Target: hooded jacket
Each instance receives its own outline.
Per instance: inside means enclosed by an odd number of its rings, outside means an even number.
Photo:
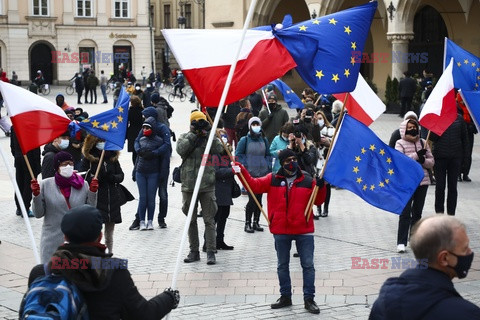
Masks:
[[[118,160],[120,153],[119,151],[105,151],[104,158],[98,176],[99,187],[97,193],[97,207],[102,214],[104,222],[122,223],[120,208],[120,197],[118,184],[124,181],[124,174],[122,169]],[[82,151],[84,158],[82,161],[82,171],[88,171],[85,178],[89,185],[96,172],[101,154],[101,151],[96,148],[96,143],[100,140],[93,135],[88,135],[84,142]]]
[[[434,165],[434,158],[432,154],[429,146],[424,139],[420,138],[420,130],[418,130],[419,134],[414,138],[409,136],[405,137],[405,134],[407,123],[412,120],[404,120],[400,125],[399,130],[401,139],[396,142],[395,149],[399,151],[417,162],[419,158],[416,152],[422,149],[426,149],[427,151],[425,155],[425,162],[421,164],[424,172],[424,176],[419,185],[429,185],[430,183],[428,169],[432,169]],[[418,124],[417,127],[419,129]]]
[[[52,257],[68,261],[69,267],[74,265],[70,262],[74,259],[80,259],[75,261],[86,261],[81,259],[86,259],[88,267],[83,269],[84,263],[79,263],[78,267],[69,269],[65,268],[57,269],[52,267],[52,262],[49,263],[49,268],[52,273],[62,275],[76,285],[84,296],[91,320],[146,319],[161,319],[172,310],[174,299],[169,293],[162,293],[147,301],[138,291],[127,268],[125,260],[115,259],[109,260],[110,266],[118,264],[118,268],[99,266],[92,267],[92,259],[97,261],[101,258],[111,258],[110,254],[105,254],[105,246],[97,243],[90,243],[86,244],[66,244],[58,248]],[[29,277],[29,286],[37,278],[45,274],[43,265],[37,265],[32,270]],[[62,262],[54,266],[63,266]],[[19,308],[22,312],[23,306]]]
[[[269,174],[263,177],[253,179],[244,166],[240,164],[242,173],[254,193],[257,194],[267,193],[268,217],[270,223],[269,227],[272,234],[306,234],[314,232],[313,211],[310,212],[310,219],[307,221],[304,213],[316,183],[314,179],[308,175],[305,175],[301,170],[297,170],[296,178],[289,189],[287,187],[287,181],[284,173],[284,169],[281,167],[277,174]],[[314,201],[314,205],[320,205],[325,201],[326,193],[326,186],[320,188]]]
[[[55,154],[61,151],[62,151],[53,145],[53,143],[48,143],[50,144],[45,145],[44,150],[42,153],[43,158],[41,166],[42,179],[47,179],[45,178],[53,177],[55,174],[55,170],[53,161]]]
[[[444,273],[435,269],[427,268],[429,269],[409,269],[403,272],[399,277],[387,279],[380,291],[379,295],[372,308],[370,315],[369,320],[425,320],[480,319],[480,308],[468,301],[462,298],[458,292],[456,291],[450,278]]]
[[[160,172],[160,158],[162,155],[162,148],[165,153],[165,140],[160,137],[158,130],[157,122],[154,117],[148,117],[144,122],[150,125],[153,131],[150,136],[145,136],[142,129],[139,134],[139,135],[135,141],[134,147],[138,155],[135,166],[135,171],[143,174],[156,173]],[[141,153],[141,151],[149,151],[153,152],[153,157],[144,157]]]
[[[142,115],[147,119],[151,117],[155,118],[156,128],[153,128],[155,133],[161,137],[164,141],[165,145],[163,147],[161,152],[165,156],[167,156],[166,152],[167,150],[171,153],[172,150],[170,138],[170,130],[167,125],[164,124],[160,118],[156,107],[151,106],[146,108],[142,111]],[[141,131],[138,136],[144,135]],[[171,155],[168,153],[168,157]]]

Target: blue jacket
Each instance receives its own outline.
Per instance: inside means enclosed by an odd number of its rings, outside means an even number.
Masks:
[[[162,154],[165,153],[165,144],[164,140],[160,136],[156,134],[156,120],[152,117],[150,117],[145,120],[145,123],[149,123],[152,127],[153,131],[152,135],[148,136],[144,136],[142,130],[140,135],[136,139],[134,145],[135,150],[138,154],[135,166],[135,171],[143,174],[156,173],[160,172],[160,159]],[[153,156],[149,157],[143,156],[141,151],[145,151],[147,150],[153,152]],[[161,152],[163,147],[163,153]]]
[[[281,167],[278,159],[278,151],[282,150],[287,148],[288,144],[288,142],[283,139],[281,135],[277,135],[273,140],[271,144],[269,149],[271,157],[275,158],[275,162],[273,168],[273,173],[277,173],[277,172],[280,168]]]
[[[272,163],[270,155],[269,144],[267,138],[260,135],[252,135],[250,131],[247,135],[241,138],[236,149],[237,160],[245,166],[252,176],[257,177],[265,176],[267,174],[271,171]],[[252,150],[248,148],[259,142],[263,142],[265,146],[265,150],[264,154],[260,155],[252,155]]]

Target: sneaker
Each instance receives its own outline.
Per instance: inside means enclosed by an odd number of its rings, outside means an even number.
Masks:
[[[320,310],[316,303],[313,299],[314,298],[307,298],[309,299],[305,299],[304,303],[305,309],[309,312],[313,314],[319,314],[320,312]]]
[[[139,231],[140,229],[140,231],[144,231],[148,229],[147,228],[145,222],[146,221],[140,221]]]
[[[405,245],[403,244],[398,244],[397,247],[397,252],[400,253],[405,253],[406,251]]]
[[[293,305],[292,304],[292,301],[290,296],[286,296],[282,295],[275,303],[271,304],[271,308],[274,309],[278,309]]]
[[[16,211],[16,215],[18,216],[22,216],[22,215],[21,211],[17,209]]]
[[[161,222],[159,222],[159,228],[164,229],[162,228],[167,228],[167,224],[163,221]]]
[[[207,265],[212,265],[216,264],[216,262],[215,253],[213,251],[209,251],[208,253],[207,251]]]
[[[31,219],[31,217],[35,217],[34,212],[33,214],[32,210],[28,210],[27,214],[29,218],[30,217]]]
[[[138,230],[140,226],[140,224],[139,220],[135,219],[132,224],[129,228],[129,230]]]
[[[153,223],[153,221],[152,220],[148,220],[146,228],[148,230],[154,230]]]

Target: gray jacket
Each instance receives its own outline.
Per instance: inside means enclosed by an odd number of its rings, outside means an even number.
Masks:
[[[33,204],[32,208],[36,218],[44,217],[44,222],[42,227],[41,242],[41,263],[47,263],[56,250],[64,241],[64,237],[60,227],[61,223],[63,217],[69,209],[64,197],[55,182],[55,178],[51,177],[40,182],[40,194],[33,197]],[[96,207],[97,197],[97,193],[92,193],[89,189],[89,184],[85,182],[82,189],[78,190],[74,188],[71,189],[71,193],[69,201],[71,208],[84,204],[88,204]]]

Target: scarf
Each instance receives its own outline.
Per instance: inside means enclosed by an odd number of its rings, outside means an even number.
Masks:
[[[71,192],[71,187],[72,187],[78,190],[82,188],[84,184],[84,179],[80,176],[78,175],[74,172],[70,178],[66,178],[62,176],[57,172],[55,174],[55,181],[61,192],[67,200],[68,199],[69,199]]]

